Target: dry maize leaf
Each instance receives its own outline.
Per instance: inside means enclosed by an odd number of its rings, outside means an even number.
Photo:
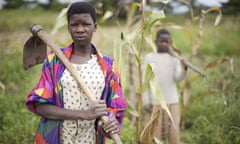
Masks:
[[[188,37],[191,37],[191,32],[184,27],[173,23],[167,23],[166,25],[167,27],[172,29],[179,30],[183,31]]]
[[[222,12],[220,8],[218,7],[213,7],[211,8],[207,9],[209,10],[203,11],[205,12],[202,14],[206,14],[210,12],[214,11],[218,12],[218,14],[215,20],[214,26],[217,26],[219,23],[222,17]]]
[[[102,18],[100,19],[100,23],[103,23],[104,22],[113,16],[113,12],[108,10],[104,13],[104,14]]]
[[[214,26],[217,26],[219,24],[222,17],[222,14],[218,14],[218,16],[217,16],[215,21]]]
[[[180,2],[185,4],[189,6],[191,6],[191,2],[190,2],[187,0],[177,0]]]
[[[154,106],[150,119],[147,124],[146,124],[141,132],[140,137],[139,139],[141,144],[151,144],[154,138],[154,131],[158,124],[158,120],[160,115],[160,110],[155,107]]]
[[[205,70],[216,67],[217,66],[227,61],[230,61],[231,64],[231,58],[227,57],[226,57],[222,59],[220,59],[218,60],[210,63],[205,66],[204,69]],[[230,69],[232,67],[230,64]]]

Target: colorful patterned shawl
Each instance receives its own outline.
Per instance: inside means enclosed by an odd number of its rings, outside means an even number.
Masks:
[[[65,67],[52,51],[47,56],[47,57],[43,65],[42,72],[40,79],[38,83],[28,96],[26,103],[27,108],[36,114],[36,110],[35,103],[47,103],[59,106],[59,107],[63,107],[63,94],[60,79],[65,69]],[[105,77],[105,87],[103,92],[102,97],[106,102],[108,109],[108,117],[116,117],[119,123],[119,127],[120,127],[124,113],[127,107],[127,105],[123,93],[120,80],[119,78],[119,74],[115,65],[110,57],[104,56],[97,52],[96,48],[92,45],[93,49],[93,53],[97,55],[98,60],[104,73]],[[44,118],[42,117],[39,123],[38,129],[36,133],[36,144],[60,144],[61,126],[63,120],[56,120]],[[106,135],[102,134],[98,129],[96,124],[96,127],[97,140],[96,144],[104,144]],[[65,56],[69,59],[72,53],[73,46],[71,43],[68,47],[61,49]]]

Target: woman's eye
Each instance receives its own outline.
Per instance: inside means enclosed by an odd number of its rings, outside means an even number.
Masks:
[[[71,23],[70,26],[77,26],[77,24],[75,23]]]
[[[91,23],[83,23],[83,25],[87,26],[91,25]]]

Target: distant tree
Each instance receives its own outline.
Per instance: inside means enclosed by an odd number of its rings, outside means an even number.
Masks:
[[[29,3],[24,0],[4,0],[5,4],[3,6],[4,9],[16,9],[21,8],[27,4],[27,3]]]
[[[122,17],[125,18],[126,16],[127,11],[127,7],[133,2],[135,1],[133,0],[92,0],[92,3],[97,7],[98,11],[97,11],[99,15],[101,15],[105,13],[107,11],[112,11],[114,14],[112,18],[114,20],[116,18]]]
[[[240,13],[240,0],[228,0],[230,1],[224,4],[223,5],[223,12],[226,14],[234,14],[239,15]]]
[[[57,0],[48,0],[48,3],[39,3],[41,4],[39,5],[45,9],[51,9],[52,8],[54,4],[59,3]]]

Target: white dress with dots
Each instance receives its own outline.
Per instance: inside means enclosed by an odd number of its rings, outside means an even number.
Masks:
[[[64,120],[63,125],[61,139],[61,143],[64,144],[95,144],[96,138],[95,134],[95,130],[94,123],[95,125],[95,120]],[[73,64],[74,67],[77,71],[80,76],[83,80],[86,85],[89,89],[92,94],[96,96],[96,99],[100,99],[104,88],[105,82],[105,80],[103,72],[98,62],[96,55],[92,55],[92,58],[85,63],[83,64]],[[72,76],[66,68],[62,76],[61,81],[63,88],[63,96],[64,108],[68,109],[81,110],[86,110],[90,106],[90,102],[85,94],[78,85],[74,78]]]

